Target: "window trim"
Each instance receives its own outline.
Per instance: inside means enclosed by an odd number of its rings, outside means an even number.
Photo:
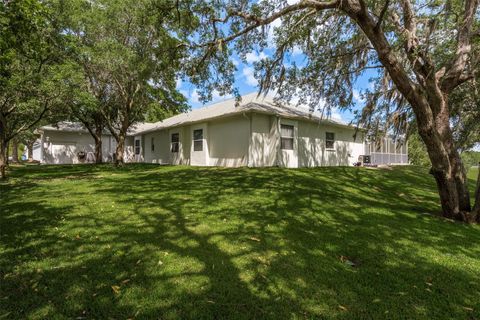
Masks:
[[[325,132],[325,149],[328,150],[335,150],[335,132]],[[332,134],[333,135],[333,139],[328,139],[328,134]],[[327,146],[328,142],[332,142],[332,147],[329,147]]]
[[[134,154],[136,155],[140,155],[141,153],[141,140],[139,139],[135,139],[134,142]],[[137,144],[138,141],[138,146]],[[138,153],[137,151],[138,149]]]
[[[192,133],[192,139],[193,151],[196,152],[203,152],[204,150],[204,145],[203,141],[204,139],[203,130],[204,132],[203,128],[197,128],[199,129],[194,129]],[[196,131],[201,131],[201,139],[195,139],[195,132],[198,132]],[[201,142],[201,148],[200,150],[196,150],[195,142]]]
[[[294,144],[295,140],[295,127],[293,124],[289,124],[281,123],[280,126],[280,149],[283,150],[294,150],[295,148]],[[286,136],[282,135],[282,127],[287,127],[291,128],[292,135],[290,136]],[[286,140],[291,140],[291,148],[284,148],[283,140],[284,141]]]
[[[177,132],[175,132],[170,134],[171,141],[170,145],[170,149],[171,153],[179,153],[180,149],[179,147],[180,143],[180,134]],[[177,141],[174,141],[173,138],[175,136],[177,137]],[[175,148],[174,149],[174,145],[176,145],[176,148]],[[176,151],[174,150],[176,149]]]

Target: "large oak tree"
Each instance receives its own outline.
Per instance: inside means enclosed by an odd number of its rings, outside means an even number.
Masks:
[[[83,69],[89,94],[96,99],[96,107],[89,112],[90,120],[98,120],[96,127],[100,133],[100,125],[105,125],[117,142],[115,162],[121,165],[124,161],[125,139],[134,124],[145,120],[152,110],[161,109],[174,114],[187,108],[186,100],[176,89],[176,78],[181,67],[181,60],[184,50],[178,44],[181,38],[185,38],[183,29],[178,22],[177,15],[182,13],[175,11],[175,2],[146,0],[132,2],[116,0],[99,0],[94,1],[78,0],[62,3],[65,17],[65,32],[72,38],[73,58]],[[91,131],[95,138],[98,134]]]
[[[227,61],[233,49],[242,57],[253,50],[262,50],[271,46],[275,49],[273,55],[255,64],[256,74],[260,81],[260,91],[265,92],[273,88],[277,90],[280,99],[289,101],[294,95],[300,95],[300,102],[317,106],[324,100],[327,109],[333,107],[352,108],[352,88],[359,76],[364,75],[366,70],[375,71],[372,81],[372,88],[364,92],[365,106],[358,116],[359,123],[370,128],[379,126],[385,132],[406,130],[406,124],[415,119],[422,140],[426,146],[432,167],[431,171],[436,180],[444,216],[462,221],[480,221],[480,203],[472,209],[466,175],[453,135],[452,124],[463,116],[451,108],[449,99],[461,85],[473,79],[478,65],[478,36],[480,32],[478,20],[478,0],[450,1],[399,0],[395,1],[351,0],[303,0],[296,2],[276,0],[254,2],[246,1],[200,1],[186,4],[192,11],[196,9],[202,22],[202,29],[193,38],[197,44],[192,47],[191,72],[193,81],[200,85],[215,73],[230,72],[216,68],[216,61]],[[292,59],[293,50],[302,50],[305,58],[299,63]]]

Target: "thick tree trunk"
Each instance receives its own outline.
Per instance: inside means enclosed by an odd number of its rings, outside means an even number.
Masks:
[[[124,157],[125,143],[126,133],[124,132],[120,132],[118,135],[116,151],[115,164],[117,166],[123,166],[124,164]]]
[[[469,212],[472,210],[470,200],[470,194],[468,188],[468,183],[467,172],[464,166],[462,161],[461,156],[455,148],[454,150],[454,154],[451,158],[453,169],[453,173],[456,184],[459,201],[459,207],[460,211],[465,212]]]
[[[14,138],[12,141],[12,163],[17,163],[19,162],[18,149],[19,145],[17,139]]]
[[[100,127],[97,126],[95,130],[95,134],[94,138],[95,142],[95,156],[96,162],[97,164],[101,164],[103,161],[102,156],[103,158],[102,151],[102,135],[103,127],[104,126]]]

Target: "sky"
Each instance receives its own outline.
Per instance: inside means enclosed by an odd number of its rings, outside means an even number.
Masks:
[[[242,61],[239,57],[234,55],[231,59],[237,70],[235,74],[235,86],[239,91],[240,95],[243,95],[254,92],[258,92],[258,82],[254,75],[254,68],[253,64],[264,58],[269,57],[274,53],[273,28],[278,26],[282,22],[278,19],[273,22],[270,29],[267,42],[269,44],[265,50],[260,52],[256,51],[252,51],[246,55],[246,61]],[[177,80],[177,89],[187,98],[190,106],[194,109],[217,102],[232,98],[232,96],[220,96],[217,92],[213,92],[213,100],[203,105],[199,100],[199,96],[194,85],[187,81]],[[369,80],[370,76],[367,71],[357,82],[354,86],[353,93],[355,108],[361,108],[364,102],[361,96],[361,91],[369,87]],[[340,110],[333,108],[331,116],[333,120],[339,120],[348,123],[354,118],[350,111]],[[305,56],[300,49],[294,48],[290,60],[300,66],[305,64]],[[287,0],[290,5],[298,0]]]
[[[235,86],[239,91],[240,95],[243,95],[254,92],[258,92],[258,82],[254,75],[254,69],[253,64],[263,58],[267,57],[273,53],[273,49],[268,48],[264,51],[260,52],[251,52],[246,55],[246,61],[242,61],[238,57],[234,56],[231,58],[237,70],[235,74]],[[177,88],[188,100],[190,106],[194,109],[200,108],[218,102],[232,98],[232,95],[224,96],[220,96],[217,92],[213,92],[213,100],[203,105],[199,100],[199,96],[195,86],[187,81],[183,81],[179,78],[177,81]],[[360,108],[364,102],[361,96],[360,92],[369,86],[369,75],[367,74],[359,78],[353,89],[353,97],[357,108]],[[346,123],[350,122],[353,118],[352,112],[345,110],[339,110],[334,108],[331,115],[332,119],[342,121]],[[300,50],[294,50],[292,58],[297,62],[301,62],[305,57]]]

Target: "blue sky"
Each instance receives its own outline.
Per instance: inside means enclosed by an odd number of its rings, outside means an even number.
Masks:
[[[267,48],[265,51],[259,52],[251,52],[246,55],[246,61],[241,61],[241,59],[235,56],[231,58],[237,69],[235,76],[235,85],[238,89],[241,95],[259,91],[258,90],[258,82],[254,76],[254,69],[253,64],[261,59],[270,55],[273,51]],[[177,87],[184,95],[188,99],[190,106],[194,109],[220,101],[232,98],[232,96],[220,96],[217,91],[213,93],[213,100],[203,105],[199,100],[198,94],[196,90],[196,87],[187,81],[177,80]],[[356,106],[359,108],[363,106],[363,101],[360,92],[369,86],[368,80],[370,76],[367,74],[361,77],[354,87],[353,93]],[[353,116],[351,112],[347,110],[340,110],[334,109],[332,113],[332,118],[346,122],[352,121]],[[299,50],[294,50],[291,59],[295,61],[297,64],[301,64],[305,57]]]

